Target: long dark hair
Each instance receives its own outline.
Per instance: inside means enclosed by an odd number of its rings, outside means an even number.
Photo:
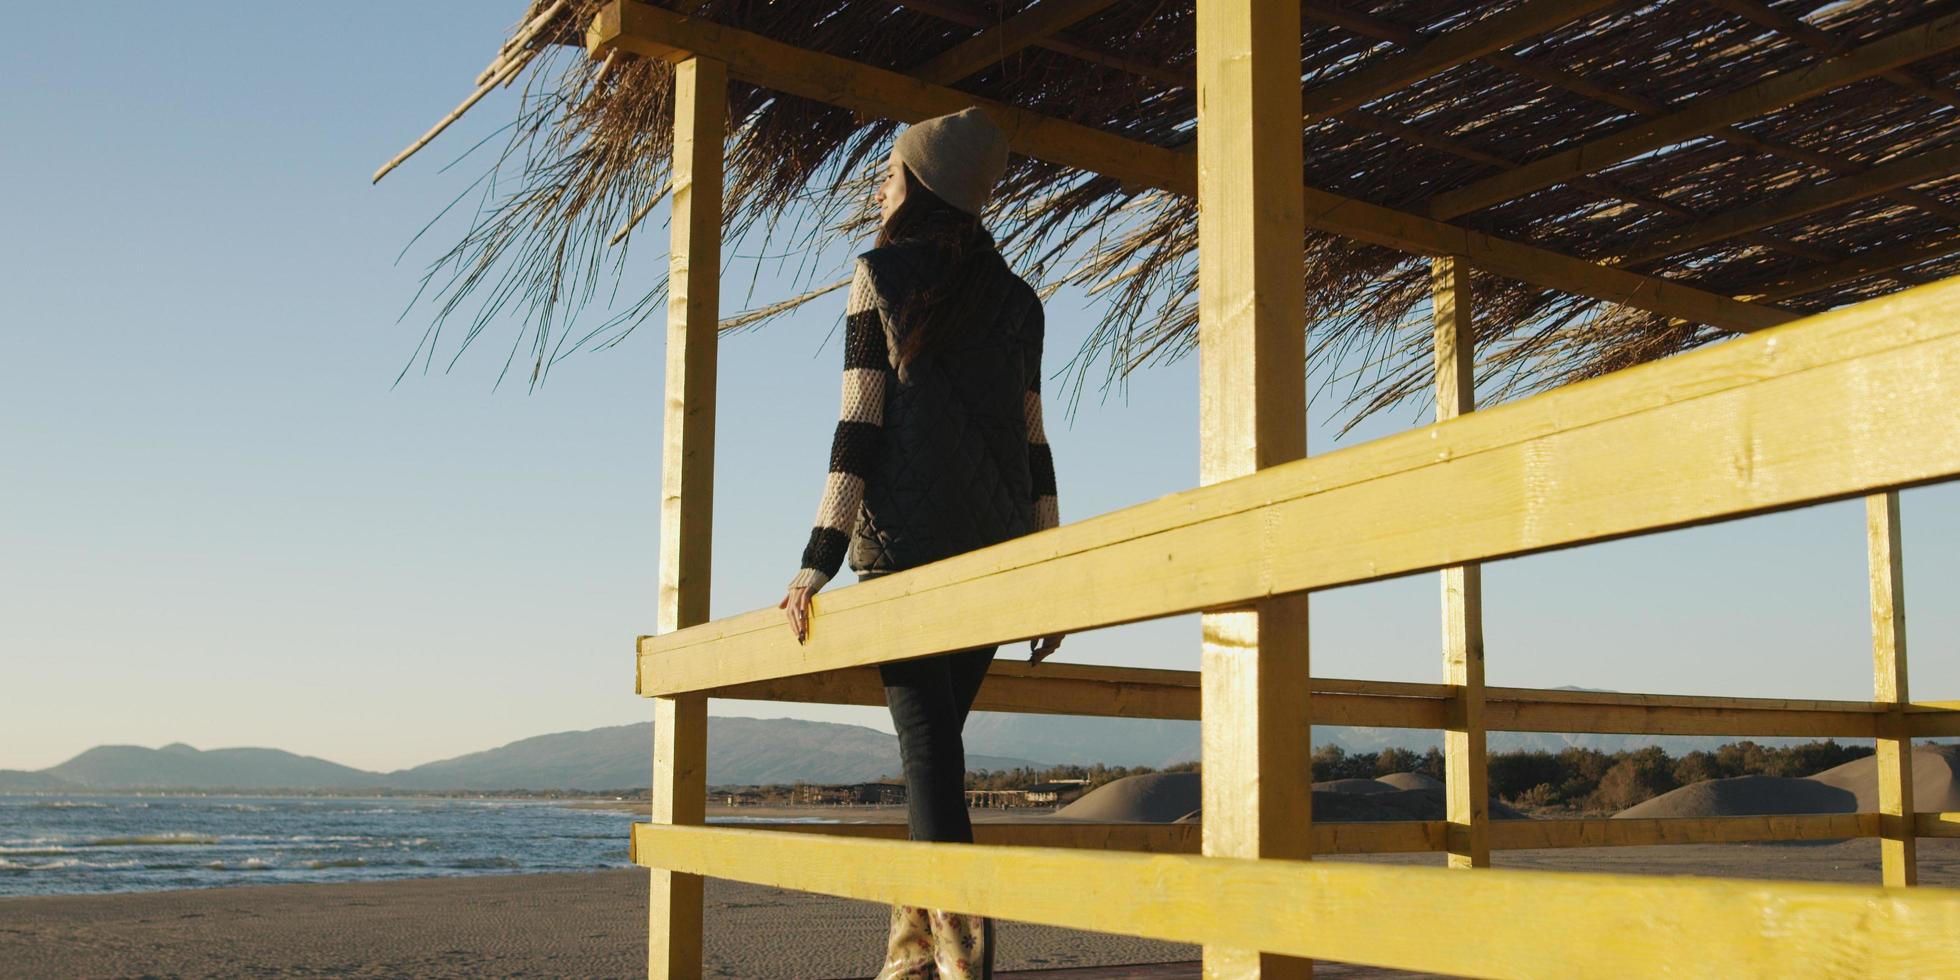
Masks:
[[[903,163],[900,171],[906,188],[904,200],[882,226],[875,242],[880,247],[903,243],[924,243],[941,253],[943,273],[939,280],[905,299],[897,312],[902,324],[910,329],[903,330],[897,350],[899,366],[904,366],[946,341],[958,319],[957,314],[984,285],[986,267],[1002,262],[993,239],[978,216],[955,207],[925,187]]]

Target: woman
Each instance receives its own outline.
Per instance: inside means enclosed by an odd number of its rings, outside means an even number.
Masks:
[[[810,597],[834,575],[847,553],[860,580],[934,561],[1058,524],[1053,464],[1041,424],[1039,389],[1044,320],[1036,292],[1006,267],[978,216],[1007,164],[1006,138],[980,109],[971,109],[917,123],[898,136],[877,194],[882,222],[875,249],[858,256],[847,306],[843,402],[815,527],[782,604],[799,643],[808,637]],[[909,837],[915,840],[972,842],[964,791],[963,722],[996,652],[991,646],[880,665],[880,670],[898,738],[907,791]],[[893,907],[886,960],[877,980],[938,977],[947,980],[992,977],[992,921],[949,911]],[[1030,663],[1038,663],[1058,648],[1060,635],[1032,641]]]

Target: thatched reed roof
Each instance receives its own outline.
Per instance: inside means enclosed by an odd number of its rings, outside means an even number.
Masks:
[[[1960,4],[1949,0],[1669,0],[1648,3],[1535,0],[1311,0],[1303,5],[1306,183],[1310,188],[1589,261],[1802,316],[1960,272]],[[664,249],[664,231],[635,222],[665,193],[672,107],[669,63],[620,54],[594,61],[578,47],[602,0],[538,1],[519,24],[538,22],[496,63],[507,76],[532,65],[528,94],[474,227],[432,274],[447,313],[474,313],[472,337],[498,309],[521,307],[536,369],[576,347],[604,343],[661,309],[665,283],[621,276],[623,247],[642,235]],[[973,95],[1158,147],[1188,149],[1195,122],[1193,0],[663,0],[660,6],[765,38],[936,81]],[[1020,267],[1051,287],[1070,281],[1106,297],[1105,316],[1072,368],[1106,381],[1195,346],[1195,201],[1180,195],[1017,155],[990,223]],[[749,250],[782,253],[864,236],[870,224],[863,197],[897,123],[739,81],[731,89],[727,221]],[[1627,367],[1729,336],[1728,328],[1476,270],[1480,392],[1486,402]],[[1430,372],[1427,256],[1309,227],[1303,265],[1313,356],[1333,364],[1365,352],[1366,369],[1343,394],[1349,422],[1411,399],[1426,404]],[[593,295],[639,295],[639,305],[594,325],[572,316]],[[1452,56],[1450,45],[1507,22],[1532,28]],[[1857,61],[1841,85],[1790,87]],[[806,297],[761,297],[757,301],[778,313]],[[833,270],[811,269],[803,281],[820,288]],[[1635,138],[1650,131],[1675,134],[1646,146]]]

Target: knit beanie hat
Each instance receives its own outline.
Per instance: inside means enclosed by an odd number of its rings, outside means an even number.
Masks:
[[[1007,164],[1007,140],[1000,128],[981,110],[974,106],[959,112],[928,119],[910,126],[895,139],[894,154],[926,188],[956,208],[976,216],[982,211],[994,186],[1004,174]]]

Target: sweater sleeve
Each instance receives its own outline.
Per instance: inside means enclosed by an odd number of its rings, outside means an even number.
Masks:
[[[812,530],[801,559],[801,568],[789,584],[820,589],[838,572],[847,551],[867,480],[883,447],[883,414],[888,360],[886,339],[865,262],[857,263],[847,302],[845,321],[845,355],[840,416],[834,432],[825,485]]]
[[[1024,397],[1027,449],[1038,531],[1059,526],[1059,515],[1056,479],[1052,453],[1044,432],[1040,391],[1041,355],[1045,325],[1041,308],[1037,303],[1033,308],[1033,369],[1029,373],[1029,383]]]

